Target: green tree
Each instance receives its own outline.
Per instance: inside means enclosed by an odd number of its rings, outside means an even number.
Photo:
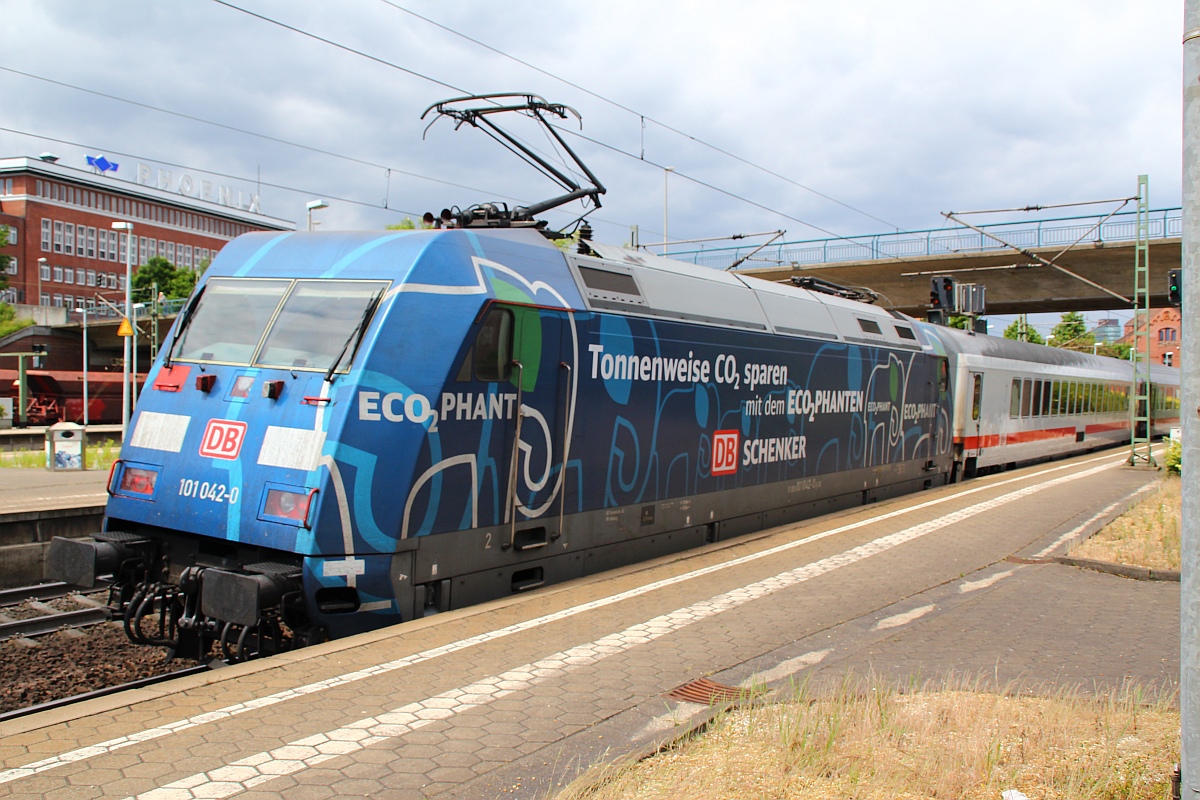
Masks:
[[[972,327],[972,321],[971,317],[959,315],[951,315],[947,322],[947,327],[963,330],[970,330]]]
[[[1093,335],[1088,331],[1086,322],[1080,312],[1067,312],[1062,315],[1061,320],[1053,329],[1051,335],[1053,346],[1077,351],[1092,352],[1095,341]]]
[[[137,270],[132,279],[133,290],[149,291],[154,284],[168,299],[188,297],[197,282],[198,273],[192,270],[178,268],[162,257],[155,256]]]
[[[1022,317],[1017,317],[1005,330],[1003,334],[1005,338],[1016,340],[1022,340],[1037,344],[1045,344],[1043,337]]]
[[[28,327],[34,324],[34,320],[30,318],[17,320],[15,317],[15,312],[13,308],[6,303],[0,303],[0,338],[3,338],[23,328]]]

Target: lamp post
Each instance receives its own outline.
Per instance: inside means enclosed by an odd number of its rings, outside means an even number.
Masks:
[[[115,230],[123,230],[127,232],[127,242],[125,286],[125,318],[132,325],[131,275],[132,271],[132,260],[135,243],[133,234],[134,226],[132,222],[113,222],[111,227]],[[122,440],[124,441],[127,431],[130,415],[130,360],[131,346],[130,337],[124,337],[123,387],[122,396]]]
[[[83,354],[82,358],[83,368],[83,424],[86,429],[89,424],[89,368],[87,330],[87,310],[85,305],[75,309],[82,316],[83,348]]]
[[[668,242],[669,238],[668,231],[668,224],[669,220],[668,213],[668,196],[669,174],[675,170],[674,166],[664,167],[664,229],[663,248],[662,255],[665,257],[668,253]]]
[[[43,269],[47,263],[47,259],[44,256],[37,259],[38,264],[37,279],[37,298],[36,305],[41,305],[41,275]]]
[[[314,210],[324,209],[329,207],[328,203],[322,199],[314,199],[306,203],[307,219],[307,230],[313,230],[314,224],[312,214]]]

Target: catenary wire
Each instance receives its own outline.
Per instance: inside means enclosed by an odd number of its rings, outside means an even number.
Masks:
[[[257,12],[251,11],[224,0],[211,0],[215,3],[300,35],[402,72],[469,96],[470,91],[417,71],[399,65],[385,59],[310,32]],[[746,202],[758,208],[794,221],[838,238],[844,237],[813,224],[748,199],[727,190],[720,189],[699,179],[694,179],[677,170],[675,174],[732,198]],[[582,137],[586,140],[633,159],[647,163],[644,159],[618,148],[587,137]],[[577,136],[583,135],[570,131]]]
[[[648,121],[666,130],[690,140],[702,146],[820,197],[899,231],[899,226],[788,177],[776,171],[752,161],[627,106],[488,44],[406,8],[390,0],[378,0],[383,4],[410,15],[424,22],[575,89],[637,117],[644,121]]]

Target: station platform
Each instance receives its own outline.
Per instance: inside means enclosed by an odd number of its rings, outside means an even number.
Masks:
[[[42,468],[6,468],[0,471],[0,590],[35,584],[45,579],[45,560],[51,539],[56,536],[83,537],[99,531],[107,498],[106,487],[109,470],[52,471]]]
[[[1125,451],[1111,451],[972,481],[719,543],[694,551],[270,658],[0,724],[0,797],[188,799],[193,798],[448,798],[545,797],[593,764],[648,752],[708,717],[721,686],[781,688],[808,675],[833,679],[849,670],[896,682],[935,678],[949,670],[1035,687],[1073,685],[1087,692],[1133,680],[1170,691],[1179,673],[1179,584],[1134,581],[1054,563],[1052,556],[1150,490],[1159,473],[1124,467]]]

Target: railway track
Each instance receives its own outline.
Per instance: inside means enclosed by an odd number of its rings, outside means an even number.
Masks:
[[[97,596],[107,593],[107,586],[84,592],[77,587],[61,583],[48,583],[5,590],[0,590],[0,641],[15,638],[32,638],[45,635],[66,628],[79,628],[105,623],[112,619],[112,611]]]

